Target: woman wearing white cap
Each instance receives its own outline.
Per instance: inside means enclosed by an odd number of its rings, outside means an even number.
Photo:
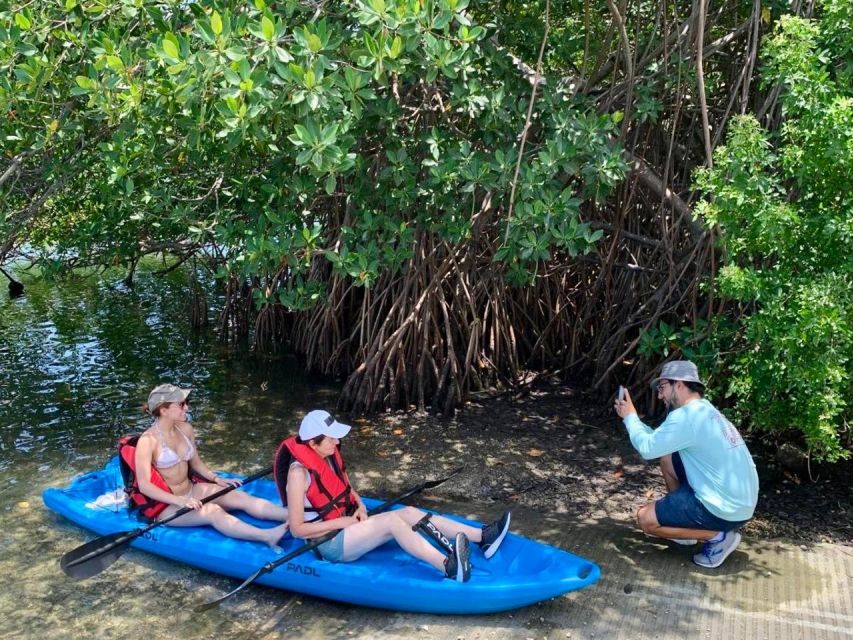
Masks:
[[[280,493],[287,498],[292,535],[305,539],[317,538],[334,531],[340,532],[333,538],[316,548],[323,559],[333,562],[349,562],[393,539],[408,553],[430,564],[447,577],[462,582],[470,578],[469,540],[479,544],[486,558],[493,557],[509,529],[510,517],[509,511],[492,524],[481,527],[470,526],[410,507],[370,516],[357,492],[351,487],[338,447],[340,441],[350,430],[350,426],[337,422],[327,411],[313,410],[302,419],[298,435],[284,440],[276,456],[275,474]],[[419,527],[444,540],[443,545],[452,550],[447,558],[416,531]],[[449,544],[448,538],[454,539],[455,544]]]
[[[288,509],[240,491],[232,491],[202,506],[201,500],[227,486],[240,486],[241,480],[221,478],[207,467],[199,456],[192,427],[187,421],[187,398],[191,391],[169,384],[160,384],[152,390],[144,410],[154,416],[154,424],[138,438],[134,458],[135,483],[139,492],[151,500],[151,506],[142,512],[149,517],[163,519],[188,506],[192,511],[170,522],[168,526],[190,526],[211,525],[226,536],[263,542],[275,548],[287,530]],[[275,521],[283,524],[269,528],[254,527],[229,514],[229,510],[242,510],[259,519]],[[201,482],[193,482],[191,471],[201,478]]]

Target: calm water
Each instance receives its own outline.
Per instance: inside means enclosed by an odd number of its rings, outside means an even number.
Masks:
[[[201,615],[193,614],[190,607],[236,585],[231,581],[132,551],[99,576],[81,583],[70,582],[58,568],[58,557],[87,540],[85,532],[47,511],[39,498],[44,487],[65,485],[76,474],[101,466],[113,452],[116,437],[149,423],[140,408],[154,384],[166,381],[195,389],[190,400],[204,460],[213,468],[249,473],[270,464],[275,445],[296,426],[301,413],[316,406],[334,408],[338,390],[327,383],[306,380],[294,358],[260,358],[242,348],[221,346],[212,335],[197,335],[187,327],[187,285],[181,273],[158,279],[143,271],[132,290],[121,285],[121,275],[50,284],[22,276],[27,288],[24,298],[8,299],[5,277],[0,288],[0,570],[7,587],[0,592],[0,638],[128,638],[144,634],[147,639],[183,637],[266,637],[268,621],[284,599],[282,594],[258,588],[221,610]]]

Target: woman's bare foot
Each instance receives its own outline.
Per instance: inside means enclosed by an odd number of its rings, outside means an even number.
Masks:
[[[275,552],[281,552],[281,547],[277,544],[285,534],[289,528],[289,523],[284,523],[276,527],[265,529],[265,534],[263,541],[271,547]]]

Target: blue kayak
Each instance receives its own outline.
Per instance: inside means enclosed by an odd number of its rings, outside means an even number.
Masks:
[[[309,551],[259,578],[257,582],[268,586],[354,604],[393,610],[446,614],[476,614],[503,611],[525,606],[585,587],[597,581],[600,576],[600,568],[590,561],[554,547],[509,533],[495,556],[486,561],[476,544],[471,546],[472,574],[469,583],[459,583],[442,577],[434,568],[406,554],[392,541],[367,554],[356,562],[335,564],[319,559]],[[133,547],[216,573],[242,580],[279,555],[265,544],[228,538],[209,527],[183,528],[160,526],[133,540]],[[117,458],[113,458],[103,469],[77,477],[64,489],[50,488],[43,492],[46,507],[100,536],[137,529],[144,525],[120,501],[122,482]],[[258,480],[243,487],[247,492],[279,503],[276,485],[270,480]],[[281,544],[286,554],[304,543],[288,535]],[[257,526],[273,526],[238,512],[239,517]],[[367,498],[365,502],[369,510],[381,502]],[[447,516],[463,522],[478,524],[455,516]]]

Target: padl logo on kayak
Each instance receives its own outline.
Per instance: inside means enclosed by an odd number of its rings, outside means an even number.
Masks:
[[[291,562],[286,565],[286,571],[299,573],[303,575],[315,577],[320,577],[320,575],[316,568],[299,564]]]

